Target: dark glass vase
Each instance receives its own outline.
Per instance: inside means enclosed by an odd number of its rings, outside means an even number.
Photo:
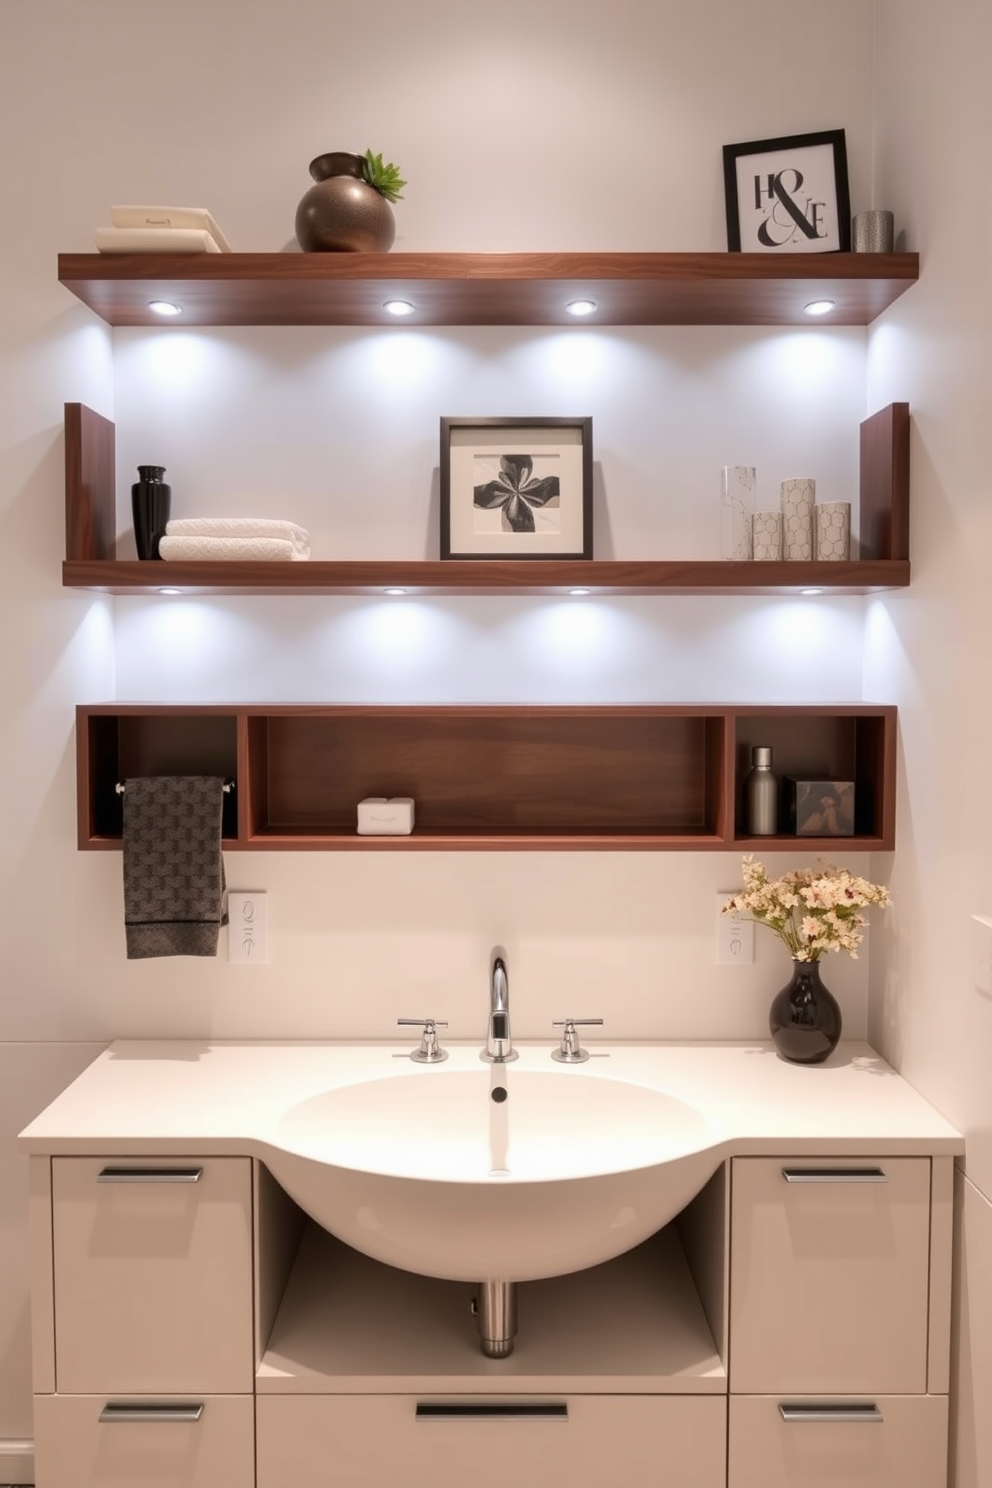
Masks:
[[[160,559],[159,544],[165,532],[171,509],[171,487],[162,480],[165,471],[165,467],[138,465],[139,480],[131,487],[133,526],[137,555],[139,559]]]
[[[364,180],[362,156],[340,151],[317,156],[310,164],[310,173],[317,184],[310,188],[299,203],[296,215],[296,235],[303,252],[388,251],[395,237],[395,220],[389,203],[381,193]]]
[[[838,1003],[821,981],[819,961],[793,961],[792,979],[776,996],[771,1004],[769,1026],[772,1038],[779,1053],[787,1061],[812,1065],[824,1061],[835,1048],[841,1036],[842,1018]]]

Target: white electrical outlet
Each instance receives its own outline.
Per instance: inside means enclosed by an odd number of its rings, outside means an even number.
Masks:
[[[745,915],[736,912],[724,914],[723,907],[731,895],[727,893],[718,896],[716,909],[717,915],[717,965],[742,965],[754,962],[754,922]]]
[[[231,891],[228,895],[228,928],[229,962],[241,964],[263,964],[267,962],[267,927],[266,896],[264,892]]]

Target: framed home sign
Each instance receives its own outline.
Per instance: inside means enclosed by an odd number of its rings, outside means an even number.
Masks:
[[[850,251],[850,205],[845,136],[843,129],[723,146],[728,245],[731,252],[808,253]]]
[[[592,417],[440,418],[440,553],[442,559],[502,558],[517,559],[592,559]]]

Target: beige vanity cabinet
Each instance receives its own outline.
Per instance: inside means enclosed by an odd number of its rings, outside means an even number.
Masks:
[[[733,1160],[730,1251],[729,1400],[729,1488],[941,1488],[947,1481],[946,1297],[949,1229],[942,1222],[942,1207],[934,1204],[935,1162],[925,1157],[790,1160],[764,1157]],[[936,1178],[940,1187],[948,1178],[941,1163]]]
[[[866,1045],[851,1042],[830,1066],[812,1073],[773,1058],[764,1045],[601,1045],[612,1077],[646,1084],[708,1110],[726,1133],[710,1179],[682,1212],[645,1242],[578,1273],[519,1282],[515,1348],[505,1359],[483,1356],[472,1306],[475,1284],[408,1273],[359,1253],[306,1217],[267,1166],[281,1113],[320,1092],[383,1074],[411,1045],[152,1041],[114,1044],[20,1135],[28,1157],[36,1488],[501,1488],[559,1482],[581,1488],[946,1488],[954,1164],[964,1140]],[[552,1069],[549,1044],[521,1044],[520,1068]],[[447,1070],[478,1066],[478,1043],[452,1044]]]
[[[106,1159],[55,1156],[51,1161],[51,1218],[54,1391],[36,1394],[36,1480],[39,1488],[129,1488],[148,1481],[158,1488],[250,1488],[254,1484],[251,1159]]]
[[[561,1483],[573,1488],[600,1488],[613,1482],[626,1488],[656,1488],[665,1483],[684,1488],[723,1488],[726,1462],[725,1401],[719,1397],[557,1393],[552,1400],[448,1395],[438,1398],[398,1394],[377,1396],[331,1395],[258,1398],[258,1488],[327,1488],[330,1464],[339,1463],[346,1488],[388,1488],[400,1482],[407,1488],[503,1488],[511,1481],[525,1488]]]

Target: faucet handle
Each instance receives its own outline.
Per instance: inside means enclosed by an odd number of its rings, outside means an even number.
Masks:
[[[411,1052],[409,1057],[412,1061],[420,1063],[438,1063],[448,1059],[448,1052],[440,1047],[437,1032],[438,1026],[447,1027],[447,1021],[430,1018],[417,1019],[411,1018],[397,1018],[397,1026],[418,1026],[423,1028],[419,1048]]]
[[[604,1020],[600,1017],[580,1019],[570,1018],[552,1021],[552,1026],[563,1028],[560,1047],[552,1052],[552,1059],[558,1062],[573,1064],[587,1061],[590,1057],[589,1052],[581,1047],[576,1029],[580,1026],[601,1026]]]

